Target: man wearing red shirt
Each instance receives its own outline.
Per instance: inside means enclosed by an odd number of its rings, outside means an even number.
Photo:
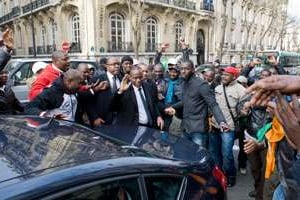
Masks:
[[[29,93],[28,99],[31,101],[32,100],[43,91],[44,88],[49,87],[51,86],[52,82],[58,78],[62,73],[67,71],[69,68],[69,59],[68,54],[62,51],[54,51],[52,55],[52,64],[49,64],[37,78],[33,83]]]

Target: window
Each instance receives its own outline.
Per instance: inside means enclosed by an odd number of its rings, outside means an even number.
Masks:
[[[43,26],[41,28],[41,45],[44,50],[46,47],[46,28],[47,27]]]
[[[181,37],[183,36],[183,24],[181,22],[177,22],[175,25],[175,50],[176,52],[180,51],[179,44],[178,46],[180,38]]]
[[[51,40],[50,44],[54,45],[56,44],[56,40],[57,26],[56,22],[52,19],[51,21],[50,19],[50,24],[51,36]]]
[[[176,200],[179,194],[180,189],[182,184],[182,180],[184,180],[180,177],[170,176],[158,176],[160,177],[154,176],[156,177],[145,177],[146,189],[147,189],[148,199],[155,200]]]
[[[91,187],[83,187],[72,192],[68,194],[66,194],[55,199],[62,199],[76,200],[81,199],[96,200],[101,199],[106,200],[121,199],[140,200],[141,196],[137,179],[135,178],[131,178],[129,179],[125,179],[112,181],[90,186]]]
[[[117,13],[112,13],[110,16],[110,40],[109,49],[112,51],[120,51],[124,50],[123,45],[124,47],[125,35],[125,21],[123,16]]]
[[[158,29],[157,20],[153,17],[151,17],[147,19],[146,24],[146,50],[147,52],[151,52],[155,51],[157,42],[158,42]]]
[[[78,14],[77,14],[73,16],[72,19],[72,42],[77,43],[77,44],[80,43],[80,21],[79,21],[80,19]]]
[[[23,40],[22,41],[23,36],[22,35],[21,29],[18,25],[17,30],[17,36],[18,40],[16,40],[17,46],[18,48],[22,48],[23,46],[22,42]]]
[[[10,11],[14,6],[15,8],[15,1],[14,0],[10,0]]]

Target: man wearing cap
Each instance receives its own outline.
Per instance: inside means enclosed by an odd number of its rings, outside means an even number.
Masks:
[[[231,66],[227,66],[229,67],[224,68],[222,74],[222,83],[215,88],[215,96],[218,103],[223,113],[228,124],[230,129],[226,132],[222,132],[215,118],[212,119],[213,127],[212,133],[209,138],[209,147],[216,164],[223,168],[228,180],[228,186],[231,187],[235,185],[236,171],[232,148],[233,148],[235,137],[235,125],[234,121],[237,116],[236,107],[241,97],[245,95],[245,88],[241,85],[235,80],[238,75],[237,69]]]
[[[202,76],[204,80],[206,80],[213,90],[220,84],[216,81],[215,76],[215,72],[213,68],[211,67],[207,67],[203,69],[202,72]]]
[[[27,83],[28,88],[32,88],[31,87],[33,83],[36,79],[38,75],[40,75],[43,70],[45,69],[48,64],[44,62],[42,62],[38,61],[40,62],[35,62],[32,67],[33,76],[30,78],[26,80],[26,85]]]
[[[168,66],[168,73],[169,77],[165,79],[165,87],[163,93],[164,99],[159,102],[159,107],[161,112],[163,113],[164,109],[173,105],[177,103],[182,100],[182,87],[183,79],[179,77],[180,73],[180,70],[177,64],[177,60],[175,59],[169,59]],[[165,115],[164,117],[163,115],[165,122],[165,130],[169,130],[168,129],[172,121],[172,117]],[[176,116],[181,118],[180,113],[178,116],[178,111]]]

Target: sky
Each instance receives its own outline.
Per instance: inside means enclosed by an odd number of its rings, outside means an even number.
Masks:
[[[292,16],[296,16],[294,17],[300,18],[300,0],[289,0],[288,13]]]

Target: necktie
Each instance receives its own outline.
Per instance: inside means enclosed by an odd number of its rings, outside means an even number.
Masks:
[[[113,79],[112,84],[112,93],[114,94],[117,90],[116,77],[117,76],[113,76],[112,81]]]
[[[141,87],[137,90],[139,90],[139,92],[143,105],[147,115],[148,121],[148,125],[152,126],[150,125],[152,125],[152,120],[149,109],[147,102],[142,92],[142,88]]]

